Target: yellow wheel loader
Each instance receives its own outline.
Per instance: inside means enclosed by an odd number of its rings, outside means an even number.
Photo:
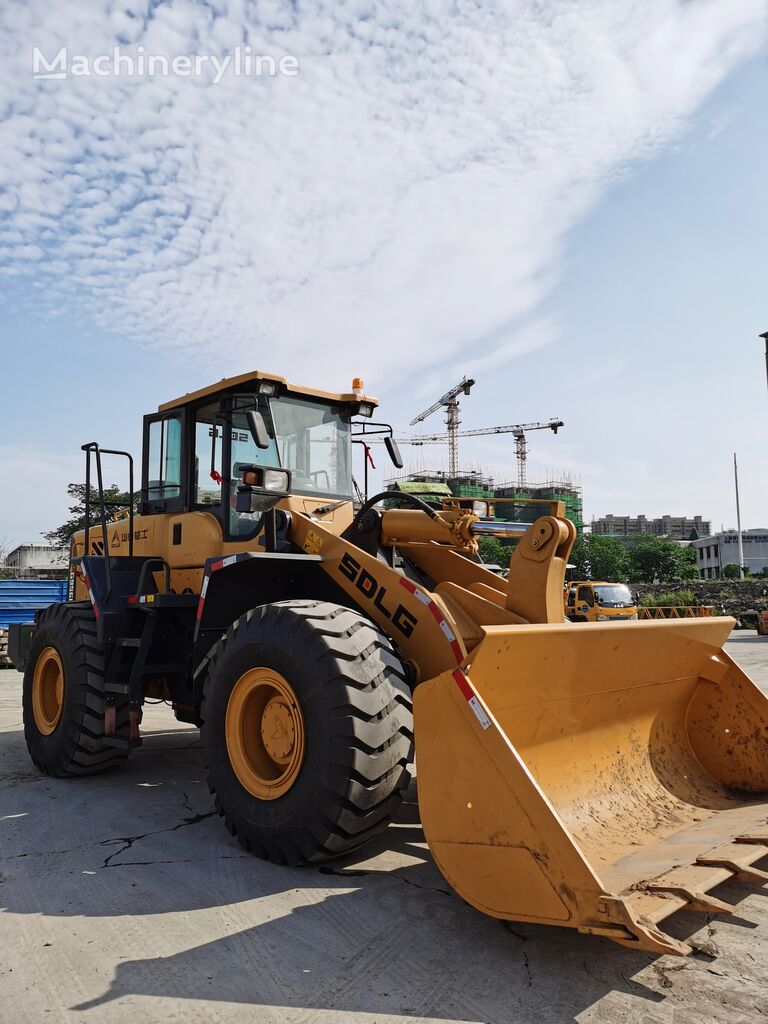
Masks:
[[[384,492],[354,507],[351,445],[378,431],[397,460],[389,427],[371,421],[377,403],[358,386],[333,394],[296,386],[277,376],[254,371],[186,395],[145,418],[139,511],[114,512],[104,499],[102,457],[124,454],[86,444],[86,492],[99,495],[71,549],[70,601],[39,612],[34,627],[13,630],[10,653],[24,673],[24,728],[32,759],[49,776],[83,775],[113,768],[141,743],[141,707],[147,697],[170,701],[177,718],[201,728],[216,806],[240,844],[260,857],[287,864],[318,861],[354,850],[386,826],[397,807],[416,747],[421,823],[435,862],[457,893],[480,911],[498,918],[570,927],[638,949],[686,955],[692,947],[663,930],[661,922],[680,909],[727,914],[733,909],[713,893],[725,880],[768,881],[758,862],[768,854],[768,700],[722,650],[732,619],[572,624],[564,621],[562,585],[575,531],[559,503],[530,527],[482,520],[458,504],[440,512],[411,496]],[[520,531],[505,581],[474,559],[479,534]],[[410,506],[381,509],[390,496]]]

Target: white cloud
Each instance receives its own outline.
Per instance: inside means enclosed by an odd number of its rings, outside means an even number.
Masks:
[[[517,0],[496,4],[319,2],[306,11],[276,3],[218,0],[214,4],[126,2],[67,3],[66,9],[37,0],[0,10],[0,242],[6,282],[21,268],[45,282],[43,302],[62,307],[84,294],[95,322],[131,339],[205,353],[224,371],[260,363],[292,376],[335,384],[361,363],[383,384],[407,367],[452,363],[468,349],[486,369],[552,340],[551,325],[520,326],[552,284],[564,236],[616,175],[670,141],[706,95],[762,42],[765,32],[764,0],[657,0],[650,6],[627,0]],[[271,54],[294,53],[301,63],[298,77],[250,80],[228,76],[216,87],[190,79],[91,79],[43,82],[31,80],[31,47],[98,55],[119,42],[127,52],[140,43],[149,54],[224,53],[240,43]]]

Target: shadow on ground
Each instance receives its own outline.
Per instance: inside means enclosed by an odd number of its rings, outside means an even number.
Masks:
[[[6,912],[52,918],[109,919],[109,943],[100,952],[115,969],[108,987],[93,984],[94,997],[69,1008],[94,1011],[121,998],[140,995],[234,1003],[252,1007],[283,1007],[449,1020],[521,1021],[548,1020],[570,1020],[614,992],[641,998],[648,1007],[665,1000],[671,972],[705,967],[706,956],[699,962],[661,959],[567,930],[504,923],[488,918],[461,902],[438,873],[424,845],[413,787],[395,824],[361,853],[323,866],[282,868],[250,858],[231,840],[210,804],[196,729],[159,728],[122,769],[110,775],[83,780],[43,780],[29,764],[20,731],[0,733],[0,871],[0,905]],[[689,931],[702,928],[702,917],[691,915]],[[96,920],[91,926],[98,942],[101,927]],[[634,979],[645,972],[655,984]]]

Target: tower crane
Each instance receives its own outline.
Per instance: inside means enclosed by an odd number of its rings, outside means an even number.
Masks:
[[[495,434],[512,433],[515,438],[515,444],[518,474],[518,487],[525,487],[527,482],[526,468],[528,451],[527,433],[534,430],[550,429],[556,434],[559,428],[565,425],[561,419],[553,418],[547,421],[495,426],[461,431],[455,430],[450,434],[418,435],[396,438],[397,443],[417,446],[424,444],[452,444],[454,449],[454,458],[457,458],[458,438]],[[451,478],[458,474],[455,466],[448,471]],[[412,423],[419,422],[417,417]],[[439,403],[433,408],[439,408]]]
[[[413,419],[409,424],[412,426],[422,421],[443,406],[445,410],[447,433],[443,440],[447,440],[449,447],[449,478],[456,477],[458,470],[458,448],[457,441],[459,420],[459,395],[468,396],[475,380],[464,376],[461,382],[449,390],[436,402]]]

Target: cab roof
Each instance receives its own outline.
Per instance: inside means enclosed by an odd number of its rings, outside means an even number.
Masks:
[[[575,580],[570,582],[569,586],[579,586],[583,585],[596,586],[628,586],[628,583],[613,581],[591,580]]]
[[[262,381],[274,382],[280,385],[280,391],[334,403],[344,403],[364,401],[378,407],[378,400],[370,396],[358,394],[352,391],[341,393],[328,392],[291,383],[280,375],[259,371],[251,371],[234,377],[224,378],[219,382],[186,394],[174,400],[158,405],[158,412],[163,412],[193,403],[200,400],[251,382]]]

